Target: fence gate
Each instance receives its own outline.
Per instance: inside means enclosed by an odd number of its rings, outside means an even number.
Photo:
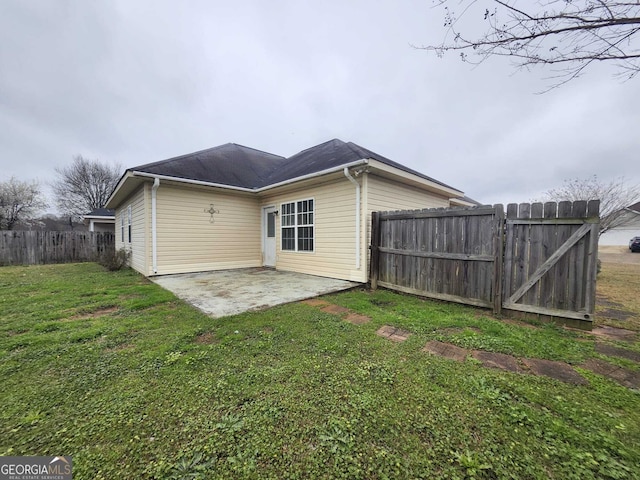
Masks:
[[[502,205],[469,208],[456,208],[393,212],[372,212],[371,275],[372,288],[379,286],[433,298],[492,308],[499,313],[501,308],[501,297],[502,239],[504,212]]]
[[[372,212],[370,277],[372,289],[380,286],[417,295],[491,308],[498,314],[504,309],[564,319],[565,323],[581,320],[573,325],[589,328],[595,306],[595,285],[597,269],[597,251],[599,224],[599,200],[555,203],[508,204],[506,219],[502,205],[461,208],[435,209],[393,212]]]
[[[599,223],[599,201],[556,202],[513,205],[507,206],[503,308],[537,314],[590,321],[594,311]]]

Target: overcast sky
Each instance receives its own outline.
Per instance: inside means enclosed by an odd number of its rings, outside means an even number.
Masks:
[[[442,10],[434,8],[432,0],[252,1],[191,0],[187,2],[161,0],[83,1],[1,0],[0,9],[0,182],[12,177],[46,183],[54,177],[54,168],[68,165],[76,154],[130,167],[231,142],[286,156],[333,138],[351,141],[457,188],[485,204],[529,201],[565,180],[597,175],[604,180],[624,176],[632,183],[640,183],[640,79],[623,82],[612,77],[614,66],[601,66],[565,86],[540,96],[535,94],[550,85],[549,71],[518,72],[504,59],[493,59],[475,68],[458,60],[454,54],[442,59],[410,45],[436,44],[444,36]]]

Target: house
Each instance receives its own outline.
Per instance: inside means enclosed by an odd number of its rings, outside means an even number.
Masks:
[[[83,216],[85,225],[87,225],[90,232],[102,232],[113,233],[115,230],[115,211],[111,209],[102,208],[98,208]]]
[[[475,205],[461,191],[355,144],[333,139],[287,158],[232,143],[126,170],[105,206],[115,210],[116,247],[131,250],[131,267],[147,276],[260,266],[360,282],[368,281],[368,256],[370,213],[374,211]]]
[[[628,246],[631,238],[636,236],[640,236],[640,202],[638,202],[626,208],[620,217],[616,221],[617,226],[602,234],[599,239],[599,246]]]

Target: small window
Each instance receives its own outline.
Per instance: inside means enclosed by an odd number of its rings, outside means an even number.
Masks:
[[[132,243],[132,209],[130,204],[127,209],[128,227],[128,243]]]
[[[125,217],[124,212],[121,212],[120,218],[121,236],[121,242],[124,243],[125,241]]]
[[[274,238],[275,236],[275,212],[270,212],[268,213],[267,214],[267,237],[270,238]]]
[[[314,199],[308,199],[299,201],[287,203],[281,205],[282,250],[295,251],[303,251],[310,252],[314,251]]]

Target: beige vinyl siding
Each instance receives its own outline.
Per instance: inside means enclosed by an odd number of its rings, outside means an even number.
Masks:
[[[309,199],[314,199],[314,252],[282,251],[280,215],[278,215],[276,226],[276,269],[355,281],[366,281],[362,268],[356,271],[355,265],[355,186],[343,177],[330,182],[280,194],[271,194],[262,199],[262,206],[274,205],[280,211],[282,203],[294,202]]]
[[[259,202],[257,198],[246,195],[190,186],[175,186],[161,183],[157,193],[157,263],[159,275],[166,274],[237,268],[256,267],[261,265],[261,223]],[[212,207],[220,212],[213,214],[213,224],[208,210]]]
[[[130,266],[135,270],[145,275],[149,275],[151,273],[149,268],[150,262],[148,253],[150,232],[150,211],[148,199],[148,185],[143,185],[116,209],[115,220],[116,249],[124,248],[130,252]],[[132,229],[131,242],[128,241],[128,209],[131,205],[131,214],[132,218],[131,225]],[[122,242],[121,220],[124,216],[124,242]]]
[[[413,210],[417,209],[449,207],[450,204],[448,196],[441,196],[431,192],[407,185],[382,177],[375,175],[369,174],[366,176],[365,223],[364,230],[366,237],[366,248],[371,244],[371,212],[378,211]],[[369,257],[367,248],[366,262],[367,273],[368,267]]]
[[[440,196],[434,193],[387,179],[376,175],[369,174],[367,177],[368,202],[368,219],[370,223],[370,212],[376,211],[411,210],[427,208],[449,207],[449,198],[444,196]]]

